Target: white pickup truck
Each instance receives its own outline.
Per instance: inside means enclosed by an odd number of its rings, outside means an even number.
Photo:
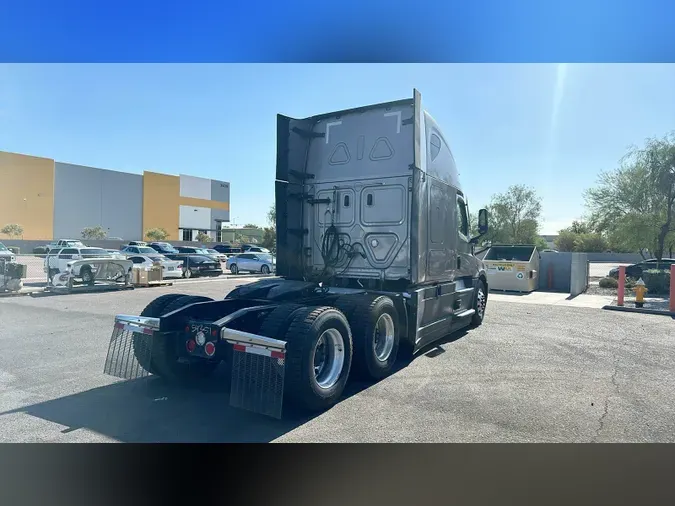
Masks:
[[[92,259],[110,259],[114,257],[103,248],[83,247],[71,247],[51,249],[45,258],[44,263],[44,270],[47,274],[50,282],[55,275],[66,271],[67,264],[73,260]],[[73,269],[73,275],[82,279],[83,283],[93,283],[95,275],[94,270],[91,266],[86,264],[82,265],[75,265]]]

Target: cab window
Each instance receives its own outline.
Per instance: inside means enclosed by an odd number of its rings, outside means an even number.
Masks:
[[[457,224],[459,232],[464,236],[468,238],[469,232],[468,217],[466,205],[464,201],[460,197],[457,200]]]

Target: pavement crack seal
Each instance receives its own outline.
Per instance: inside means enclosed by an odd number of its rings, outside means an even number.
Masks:
[[[612,353],[614,368],[610,380],[613,389],[608,393],[604,403],[603,412],[598,421],[599,425],[591,442],[598,442],[601,433],[605,427],[605,420],[608,414],[610,397],[614,392],[619,393],[619,386],[617,382],[618,368],[618,359],[616,353]],[[624,344],[623,341],[619,344]]]

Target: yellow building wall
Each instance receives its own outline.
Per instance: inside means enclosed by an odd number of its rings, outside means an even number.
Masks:
[[[169,234],[168,240],[178,241],[182,240],[179,230],[179,209],[181,205],[225,210],[229,210],[229,202],[223,202],[180,196],[180,177],[178,176],[145,171],[143,175],[143,231],[144,237],[147,230],[154,228],[164,228]]]
[[[186,206],[201,207],[215,209],[219,209],[229,211],[229,202],[224,202],[208,200],[201,199],[189,197],[179,197],[179,205]]]
[[[180,240],[179,233],[179,219],[180,181],[179,176],[169,175],[145,171],[143,175],[143,231],[144,237],[147,230],[154,228],[164,228],[169,234],[168,240]]]
[[[24,227],[23,240],[53,240],[54,200],[54,159],[49,159],[0,151],[0,229],[6,225],[16,223]],[[7,238],[1,234],[0,237]]]

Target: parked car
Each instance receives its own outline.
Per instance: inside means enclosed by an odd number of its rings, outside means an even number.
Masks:
[[[10,262],[15,262],[16,258],[16,257],[13,252],[6,247],[3,243],[0,243],[0,259]]]
[[[221,262],[226,262],[228,258],[228,255],[221,253],[214,249],[210,248],[204,248],[205,252],[210,256],[217,259]]]
[[[222,254],[229,255],[244,252],[240,246],[235,246],[228,244],[217,244],[212,248]]]
[[[127,256],[132,255],[156,255],[158,254],[156,250],[152,248],[147,246],[142,246],[128,245],[124,247],[119,251]]]
[[[269,254],[271,253],[269,249],[262,247],[256,246],[252,246],[245,249],[244,250],[245,253],[262,253]]]
[[[251,272],[259,272],[263,274],[268,274],[276,271],[276,261],[269,253],[254,253],[248,252],[246,253],[240,253],[229,258],[226,263],[226,268],[233,274],[246,271]]]
[[[122,259],[126,258],[126,254],[125,256],[121,251],[113,249],[104,249],[114,258]]]
[[[124,249],[131,246],[142,247],[147,247],[148,243],[144,241],[130,241],[126,244],[120,246],[120,250]]]
[[[183,276],[183,262],[175,260],[171,260],[164,256],[155,254],[157,255],[137,255],[129,256],[128,259],[132,261],[135,266],[137,265],[145,267],[151,267],[158,262],[162,267],[162,274],[163,278],[179,278]]]
[[[223,274],[223,270],[220,263],[205,255],[191,254],[183,256],[183,277],[190,278],[200,276],[219,276]]]
[[[159,253],[166,255],[167,254],[176,254],[180,252],[174,247],[170,244],[166,242],[152,242],[147,245],[152,248]]]
[[[44,270],[50,280],[57,274],[65,271],[68,263],[74,260],[114,258],[103,248],[81,247],[79,248],[71,248],[53,249],[49,251],[44,261]],[[74,267],[72,274],[86,283],[91,283],[94,279],[94,274],[92,268],[86,264]]]
[[[66,239],[62,239],[60,240],[51,242],[45,246],[47,253],[53,249],[70,248],[80,248],[85,246],[80,240]]]
[[[675,259],[669,258],[663,258],[660,262],[655,259],[650,259],[627,266],[626,267],[626,276],[635,279],[641,278],[643,270],[657,269],[660,270],[670,270],[671,265],[675,264]],[[618,279],[619,268],[612,268],[608,275],[613,278]]]
[[[198,247],[194,247],[178,246],[177,249],[181,255],[200,255],[208,257],[217,262],[220,262],[220,253],[216,252],[215,255],[207,252],[205,248]]]

